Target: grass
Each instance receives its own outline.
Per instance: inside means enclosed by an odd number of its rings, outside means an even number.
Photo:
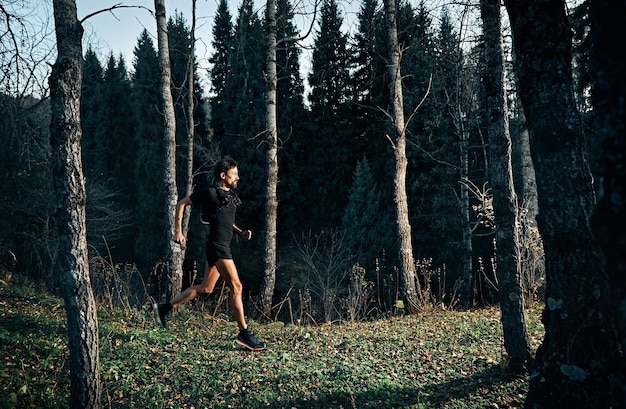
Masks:
[[[182,308],[173,315],[168,330],[157,329],[147,305],[144,309],[99,309],[102,406],[108,408],[505,408],[521,407],[528,385],[527,377],[517,377],[501,368],[503,350],[498,308],[489,308],[466,312],[432,311],[413,316],[397,317],[374,321],[312,327],[276,323],[261,325],[253,322],[250,326],[269,345],[267,350],[254,353],[241,350],[233,342],[237,326],[232,321],[213,317],[208,313]],[[37,289],[34,283],[20,282],[10,276],[0,281],[0,408],[63,408],[68,406],[69,380],[64,308],[62,300]],[[542,336],[539,308],[528,310],[528,325],[534,349]]]

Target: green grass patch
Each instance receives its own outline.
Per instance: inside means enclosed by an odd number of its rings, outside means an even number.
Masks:
[[[528,384],[527,378],[514,376],[500,368],[503,352],[501,327],[497,307],[467,312],[433,311],[417,315],[367,322],[311,327],[275,323],[266,325],[251,323],[252,330],[269,345],[266,351],[250,353],[235,346],[236,325],[230,319],[214,318],[210,314],[183,308],[175,313],[167,330],[158,329],[147,306],[144,310],[100,309],[99,318],[102,394],[102,406],[110,408],[486,408],[521,408]],[[26,284],[14,285],[3,279],[0,289],[0,391],[2,408],[67,408],[69,390],[69,370],[63,302]],[[538,309],[528,310],[529,330],[535,348],[543,335]]]

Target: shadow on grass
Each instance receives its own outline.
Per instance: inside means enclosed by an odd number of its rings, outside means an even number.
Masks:
[[[20,336],[29,337],[35,336],[39,337],[46,338],[59,334],[65,335],[65,323],[50,319],[47,315],[34,316],[32,311],[27,308],[22,307],[6,314],[0,314],[0,327],[9,333]],[[17,303],[15,298],[9,302]]]
[[[426,385],[421,388],[375,388],[355,393],[340,392],[312,397],[311,399],[300,399],[277,402],[264,407],[276,409],[281,408],[396,408],[423,408],[456,407],[470,408],[493,407],[489,402],[490,397],[486,395],[484,401],[467,406],[468,398],[473,395],[481,395],[483,390],[490,390],[493,397],[499,393],[493,390],[496,385],[521,380],[513,374],[505,372],[497,365],[492,365],[470,376],[457,378],[441,383]]]

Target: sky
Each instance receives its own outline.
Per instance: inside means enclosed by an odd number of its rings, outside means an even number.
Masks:
[[[116,56],[123,55],[128,69],[132,69],[133,51],[142,30],[146,29],[153,38],[156,46],[156,22],[151,12],[154,8],[154,0],[77,0],[77,8],[79,21],[89,16],[83,23],[84,28],[83,45],[85,51],[90,45],[104,65],[111,52]],[[216,11],[219,0],[196,0],[196,55],[200,70],[206,72],[209,67],[208,60],[212,53],[212,30]],[[305,32],[311,23],[312,17],[311,12],[315,0],[294,0],[292,3],[296,12],[295,23],[301,27],[301,33]],[[188,0],[165,0],[166,13],[168,18],[176,13],[182,13],[190,26],[192,17],[192,2]],[[345,30],[350,30],[360,6],[360,0],[340,0],[340,5],[345,21]],[[40,2],[32,0],[32,3],[37,4],[38,14],[52,16],[51,0]],[[302,54],[301,66],[303,73],[309,72],[309,51],[304,50]],[[237,10],[242,0],[228,0],[231,15],[233,19],[237,17]],[[264,12],[265,0],[254,0],[255,8],[262,16]],[[109,9],[115,5],[121,5],[125,7],[90,15],[102,10]],[[311,44],[313,40],[312,35],[303,44]]]
[[[156,46],[156,23],[151,11],[154,9],[154,0],[76,0],[79,20],[84,20],[83,51],[91,46],[104,66],[111,52],[116,58],[123,54],[127,69],[132,70],[133,58],[133,50],[143,29],[146,29],[153,38]],[[212,30],[216,11],[219,0],[196,0],[196,56],[200,71],[206,73],[209,66],[208,61],[212,53]],[[54,49],[54,26],[51,0],[9,1],[13,5],[24,5],[18,15],[26,16],[27,20],[43,26],[48,35],[47,48]],[[306,33],[312,23],[312,11],[315,0],[291,0],[295,13],[294,22],[300,28],[301,34]],[[356,24],[356,18],[362,0],[337,0],[344,19],[344,31],[351,32]],[[190,27],[192,15],[192,0],[165,0],[166,12],[168,19],[177,12],[182,13]],[[301,65],[302,77],[306,80],[310,67],[310,47],[304,48],[301,57]],[[241,0],[228,0],[231,16],[235,19]],[[263,16],[265,0],[254,0],[256,10]],[[451,0],[426,0],[434,7]],[[302,44],[310,46],[313,42],[313,33]],[[201,75],[201,81],[205,83],[209,80],[207,75]],[[49,65],[53,64],[54,52],[49,57]],[[420,0],[409,0],[415,7]],[[112,10],[113,6],[123,6]]]
[[[97,52],[102,62],[112,52],[117,56],[121,53],[125,58],[128,67],[132,67],[133,51],[142,30],[147,29],[154,39],[156,45],[156,23],[150,11],[154,9],[154,0],[77,0],[78,15],[81,19],[99,10],[107,9],[117,4],[121,4],[125,6],[140,6],[144,8],[121,8],[97,14],[85,20],[84,49],[89,45]],[[208,60],[211,54],[212,31],[218,0],[196,0],[196,54],[200,69],[205,69],[209,68]],[[314,0],[297,0],[293,2],[295,9],[304,11],[295,17],[295,23],[299,25],[303,34],[311,23],[311,12]],[[192,15],[191,0],[166,0],[166,11],[168,18],[178,12],[183,14],[190,27]],[[355,18],[360,6],[360,0],[344,0],[340,2],[345,21],[345,29],[349,30]],[[232,19],[236,18],[241,0],[229,0],[228,2]],[[255,0],[255,9],[263,16],[265,0]],[[306,50],[303,54],[302,64],[308,67],[307,54]],[[305,44],[312,42],[312,36]]]
[[[121,53],[126,59],[127,67],[132,67],[133,51],[141,31],[145,28],[153,38],[156,47],[156,22],[151,12],[154,8],[154,0],[77,0],[78,15],[80,19],[99,10],[107,9],[117,4],[128,6],[140,6],[144,8],[121,8],[101,13],[88,18],[84,23],[84,48],[90,45],[103,60],[112,52],[117,56]],[[196,53],[201,68],[208,68],[207,61],[211,52],[212,28],[218,0],[196,0],[196,36],[198,40],[196,44]],[[166,0],[165,5],[168,19],[177,12],[182,13],[191,27],[191,1],[177,0]],[[235,18],[239,1],[229,1],[231,15]]]

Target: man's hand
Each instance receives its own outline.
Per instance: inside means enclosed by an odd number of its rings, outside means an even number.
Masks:
[[[186,239],[182,232],[176,232],[175,237],[175,242],[181,244],[181,245],[185,245],[186,241]]]
[[[249,230],[242,230],[240,234],[240,237],[245,240],[251,240],[252,234],[251,230],[247,229]]]

